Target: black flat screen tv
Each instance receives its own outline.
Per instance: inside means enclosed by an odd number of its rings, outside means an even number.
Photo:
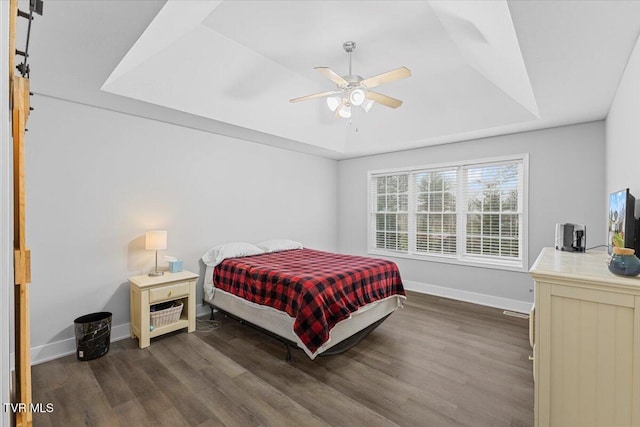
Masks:
[[[635,232],[636,227],[635,210],[635,198],[630,193],[628,188],[610,194],[609,199],[608,230],[608,250],[611,254],[613,247],[624,247],[636,249]]]

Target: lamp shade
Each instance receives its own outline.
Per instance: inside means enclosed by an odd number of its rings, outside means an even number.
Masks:
[[[327,104],[331,111],[333,112],[337,109],[340,104],[342,100],[342,98],[337,96],[327,97]]]
[[[361,89],[354,89],[350,94],[349,96],[350,102],[352,105],[358,106],[362,105],[365,100],[366,100],[366,96],[363,90]]]
[[[342,118],[350,118],[351,116],[351,107],[348,105],[344,104],[338,111],[338,115]]]
[[[361,108],[363,108],[365,112],[369,112],[374,104],[375,103],[374,101],[370,99],[366,99],[361,105]]]
[[[167,247],[167,230],[153,230],[145,232],[145,250],[165,250]]]

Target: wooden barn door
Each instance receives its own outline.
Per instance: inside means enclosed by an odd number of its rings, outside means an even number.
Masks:
[[[14,296],[15,318],[15,357],[16,363],[15,402],[25,404],[15,414],[15,422],[17,426],[30,426],[32,422],[32,415],[30,406],[32,402],[31,382],[30,336],[29,313],[30,253],[26,245],[25,224],[26,194],[25,187],[25,166],[24,149],[26,124],[29,113],[29,79],[15,74],[15,55],[16,23],[18,15],[18,0],[11,0],[9,14],[9,73],[10,101],[12,116],[14,203]]]

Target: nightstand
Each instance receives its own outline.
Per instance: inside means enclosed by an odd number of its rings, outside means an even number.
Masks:
[[[163,276],[155,276],[141,275],[130,278],[130,322],[131,338],[138,337],[140,349],[150,346],[150,339],[179,329],[188,328],[188,332],[194,332],[196,322],[195,299],[195,285],[198,275],[188,271],[184,271],[176,273],[165,272]],[[150,307],[155,304],[177,300],[181,300],[183,304],[182,314],[177,321],[154,329],[150,332]]]

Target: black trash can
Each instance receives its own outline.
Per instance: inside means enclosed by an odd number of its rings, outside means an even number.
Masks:
[[[92,360],[101,357],[109,351],[112,313],[108,312],[99,312],[81,316],[74,320],[75,328],[75,335],[78,360],[85,361]]]

